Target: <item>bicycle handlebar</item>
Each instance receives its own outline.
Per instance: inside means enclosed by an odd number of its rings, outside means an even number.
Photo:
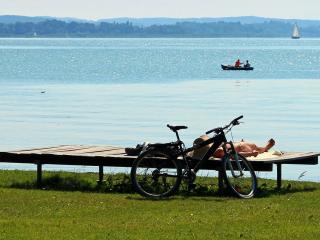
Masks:
[[[223,127],[220,127],[212,129],[206,132],[206,134],[211,134],[209,133],[215,132],[217,133],[223,130],[228,128],[232,125],[234,126],[237,125],[241,124],[237,121],[243,118],[243,115],[240,116],[234,119],[227,125]]]
[[[233,125],[233,126],[241,124],[237,121],[243,118],[243,115],[242,115],[238,117],[233,120],[227,125],[226,125],[224,129],[229,127],[229,126]]]

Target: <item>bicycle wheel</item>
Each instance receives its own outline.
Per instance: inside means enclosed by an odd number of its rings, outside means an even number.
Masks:
[[[182,176],[182,172],[181,167],[177,159],[172,157],[172,155],[169,151],[161,149],[157,150],[152,149],[145,152],[138,157],[133,163],[131,170],[131,180],[134,187],[137,192],[143,196],[150,198],[158,199],[168,197],[174,194],[179,188],[181,182]]]
[[[229,154],[223,158],[223,170],[225,182],[226,182],[228,187],[237,197],[244,198],[251,198],[255,195],[257,188],[257,179],[254,171],[251,165],[244,156],[236,153],[234,154]],[[236,160],[236,156],[238,159],[238,165]]]

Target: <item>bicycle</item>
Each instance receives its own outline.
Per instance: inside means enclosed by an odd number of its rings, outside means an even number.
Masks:
[[[232,142],[227,140],[225,135],[235,126],[240,124],[239,120],[244,116],[239,116],[223,127],[215,128],[206,132],[206,134],[215,134],[207,140],[193,147],[186,148],[184,143],[180,139],[178,131],[182,129],[187,129],[187,126],[175,126],[167,125],[176,135],[178,141],[167,143],[162,143],[150,144],[145,147],[137,158],[133,163],[131,170],[131,181],[136,191],[141,195],[149,198],[158,199],[169,197],[175,193],[179,189],[182,179],[188,180],[188,188],[191,189],[194,185],[196,174],[199,170],[204,162],[209,160],[221,145],[224,152],[224,156],[221,160],[221,167],[223,178],[229,189],[237,196],[241,198],[251,198],[255,195],[257,188],[257,179],[254,171],[251,165],[244,156],[237,153]],[[188,157],[187,153],[210,144],[212,144],[204,156],[194,165],[192,157]]]

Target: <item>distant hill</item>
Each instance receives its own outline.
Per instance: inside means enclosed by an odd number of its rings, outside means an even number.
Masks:
[[[273,19],[257,17],[237,17],[215,18],[120,18],[104,19],[96,21],[90,21],[82,19],[69,18],[37,17],[31,17],[7,15],[5,16],[0,16],[0,37],[179,37],[183,38],[194,37],[206,37],[210,38],[227,37],[291,37],[293,27],[294,23],[298,23],[302,37],[320,37],[320,21],[314,20],[282,19]]]
[[[95,22],[93,21],[88,20],[84,19],[72,18],[67,17],[65,18],[61,18],[46,16],[39,16],[31,17],[27,16],[11,15],[0,15],[0,23],[9,24],[20,22],[22,23],[29,22],[36,23],[48,20],[52,20],[54,19],[63,21],[68,22],[73,22],[71,21],[78,22]]]
[[[50,19],[54,19],[51,17],[41,17],[43,16],[35,17],[22,16],[14,15],[1,15],[0,18],[0,23],[11,24],[9,23],[24,22],[31,22],[35,23],[43,21]]]
[[[229,17],[213,18],[209,17],[197,18],[168,18],[164,17],[152,18],[130,18],[126,17],[116,18],[112,18],[100,19],[96,21],[76,18],[62,18],[47,16],[37,16],[33,17],[14,15],[0,15],[0,23],[4,23],[29,22],[37,23],[42,21],[54,19],[67,22],[79,22],[98,23],[102,22],[115,23],[124,23],[129,22],[136,26],[141,26],[145,27],[153,25],[173,25],[177,23],[186,22],[206,23],[221,22],[234,23],[239,22],[243,24],[251,24],[262,23],[271,21],[275,21],[292,24],[297,23],[301,27],[311,27],[320,25],[320,20],[313,20],[291,19],[270,18],[251,16]]]

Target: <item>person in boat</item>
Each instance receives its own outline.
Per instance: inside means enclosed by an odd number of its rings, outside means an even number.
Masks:
[[[240,62],[240,59],[238,59],[235,63],[235,67],[240,67],[242,65],[240,64],[244,64]]]
[[[275,140],[271,138],[271,139],[267,141],[266,145],[261,147],[255,144],[256,143],[249,142],[242,140],[239,142],[234,142],[234,147],[237,152],[242,155],[246,157],[250,157],[252,156],[256,157],[257,155],[262,153],[267,152],[275,145]],[[192,152],[191,152],[189,156],[197,159],[201,159],[206,153],[208,151],[212,144],[210,144],[198,149],[196,149]],[[196,139],[193,143],[194,147],[204,141],[208,140],[210,138],[206,135],[203,135]],[[224,152],[222,147],[220,147],[215,151],[216,152],[212,155],[217,158],[221,158],[224,156]],[[227,148],[231,148],[229,144],[227,144]]]
[[[249,68],[251,66],[248,60],[246,60],[246,63],[244,65],[245,68]]]

